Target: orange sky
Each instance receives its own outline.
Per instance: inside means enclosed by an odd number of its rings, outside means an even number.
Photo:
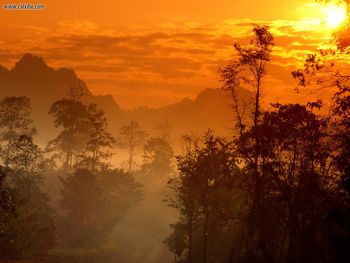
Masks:
[[[294,85],[290,81],[290,72],[303,57],[308,50],[315,50],[328,41],[332,32],[323,25],[324,16],[319,5],[310,0],[247,0],[243,1],[225,0],[179,0],[175,1],[161,0],[130,0],[126,1],[104,0],[95,1],[49,0],[38,0],[34,2],[47,4],[44,11],[0,11],[0,28],[2,36],[0,40],[0,64],[10,68],[27,51],[44,57],[48,64],[56,68],[61,66],[73,68],[87,83],[94,94],[113,94],[118,104],[125,108],[132,108],[138,106],[160,106],[175,102],[184,97],[194,97],[201,89],[219,87],[217,71],[218,67],[225,64],[233,53],[232,46],[234,42],[247,43],[252,23],[262,23],[270,25],[276,39],[276,44],[269,76],[266,82],[266,96],[271,100],[282,100],[292,94]],[[10,0],[1,0],[0,4],[21,2]]]

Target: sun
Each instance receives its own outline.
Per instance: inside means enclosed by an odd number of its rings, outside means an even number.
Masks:
[[[327,5],[324,9],[325,15],[325,21],[326,27],[330,29],[334,29],[340,26],[345,20],[347,15],[347,11],[345,6],[336,5],[334,4],[329,4],[331,5]]]

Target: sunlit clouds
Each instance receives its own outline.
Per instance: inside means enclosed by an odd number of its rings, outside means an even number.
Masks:
[[[160,106],[175,102],[184,97],[194,97],[201,89],[220,87],[217,71],[219,67],[225,64],[233,56],[233,42],[247,43],[252,25],[256,23],[269,25],[275,37],[275,45],[272,64],[268,81],[265,85],[270,85],[266,97],[275,100],[280,100],[293,91],[292,85],[290,72],[304,59],[306,53],[320,48],[329,46],[332,33],[331,29],[337,22],[332,20],[333,12],[325,16],[323,6],[310,1],[291,12],[299,19],[288,20],[282,18],[275,20],[229,19],[207,23],[182,19],[145,24],[135,24],[127,26],[102,26],[93,21],[83,19],[63,20],[51,26],[35,26],[25,25],[1,26],[4,33],[0,49],[0,63],[10,69],[24,52],[33,53],[44,57],[48,64],[56,68],[61,67],[73,68],[81,78],[85,80],[92,91],[97,94],[113,94],[117,102],[124,108],[130,108],[138,106]]]

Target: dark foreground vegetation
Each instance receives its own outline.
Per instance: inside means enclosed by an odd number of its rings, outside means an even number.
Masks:
[[[143,186],[135,177],[147,177],[148,181],[158,182],[158,174],[170,174],[173,152],[167,140],[167,127],[164,123],[158,136],[146,139],[147,134],[134,121],[122,128],[119,137],[115,139],[108,131],[108,124],[103,112],[95,104],[86,104],[82,102],[83,95],[78,85],[72,85],[71,93],[68,97],[54,103],[48,113],[53,116],[55,126],[60,130],[56,138],[52,139],[44,150],[33,142],[37,133],[30,116],[30,100],[26,97],[6,97],[0,101],[0,156],[1,160],[0,173],[0,260],[15,262],[106,262],[125,261],[128,253],[122,245],[109,238],[114,228],[128,210],[140,201],[143,195]],[[108,162],[116,145],[128,151],[127,171],[112,167]],[[135,152],[142,145],[144,145],[144,163],[137,171],[133,169]]]
[[[108,130],[108,123],[103,112],[95,105],[82,102],[84,96],[79,83],[71,83],[72,89],[68,97],[54,103],[49,111],[59,132],[43,149],[35,144],[36,130],[30,117],[30,100],[25,97],[4,97],[0,102],[0,260],[12,262],[128,262],[126,252],[108,236],[129,209],[142,200],[143,188],[140,182],[156,185],[171,177],[168,186],[172,191],[166,200],[169,206],[177,210],[178,220],[171,225],[171,232],[164,242],[173,254],[175,262],[204,263],[254,262],[271,263],[350,262],[350,76],[338,70],[334,59],[337,55],[348,56],[346,43],[336,50],[307,55],[304,67],[292,73],[301,88],[307,86],[332,89],[334,93],[330,103],[323,105],[322,101],[313,101],[306,104],[273,104],[272,110],[267,111],[262,107],[263,81],[266,76],[274,40],[267,26],[254,26],[254,37],[248,46],[235,45],[236,57],[220,71],[223,87],[232,97],[232,111],[235,117],[236,136],[230,139],[217,137],[209,130],[202,137],[187,135],[182,138],[183,154],[176,157],[177,172],[173,172],[172,161],[174,154],[169,138],[169,126],[165,123],[159,125],[157,136],[150,136],[135,122],[125,125],[116,139]],[[122,148],[127,152],[126,170],[113,168],[109,163],[115,147]],[[139,148],[143,148],[143,164],[136,168],[136,155]],[[251,96],[244,95],[248,89]]]
[[[316,88],[332,88],[334,95],[328,106],[323,106],[321,101],[310,102],[306,105],[294,104],[272,104],[272,111],[264,111],[262,105],[262,83],[267,71],[273,45],[273,37],[267,27],[255,26],[253,31],[255,36],[248,46],[235,45],[236,56],[228,65],[220,70],[224,89],[231,94],[233,112],[236,118],[237,136],[232,140],[215,137],[210,130],[200,139],[193,137],[186,137],[186,153],[176,158],[180,175],[169,182],[169,186],[175,191],[175,196],[169,197],[168,204],[178,210],[180,214],[179,221],[172,225],[172,233],[165,241],[173,253],[175,262],[267,262],[350,262],[350,95],[350,76],[337,70],[334,59],[336,54],[349,55],[343,50],[323,51],[318,54],[308,54],[303,68],[292,73],[301,88],[309,85]],[[242,96],[242,89],[250,89],[252,96],[248,99]],[[321,113],[325,107],[329,107],[329,114]]]

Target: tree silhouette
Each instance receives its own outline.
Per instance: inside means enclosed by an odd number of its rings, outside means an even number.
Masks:
[[[16,214],[16,207],[14,201],[14,194],[11,188],[9,188],[5,181],[8,172],[4,167],[0,166],[0,214],[1,212],[0,221],[0,242],[3,243],[2,240],[4,233],[6,233],[7,229],[9,223]],[[0,253],[1,254],[3,254],[3,252]]]
[[[8,166],[13,170],[17,171],[26,175],[26,176],[30,176],[38,173],[39,170],[42,169],[45,163],[44,153],[37,145],[33,143],[33,139],[26,135],[21,135],[13,144],[13,146],[8,156],[9,164]]]
[[[61,228],[61,235],[64,246],[84,247],[95,246],[107,237],[111,230],[118,222],[129,208],[139,202],[142,196],[142,192],[141,185],[136,182],[130,174],[118,169],[112,170],[102,170],[97,173],[92,173],[91,170],[83,169],[79,169],[62,180],[61,197],[61,205],[65,212],[60,222]]]
[[[33,136],[36,130],[31,126],[32,122],[30,118],[30,100],[25,97],[9,97],[1,100],[1,117],[0,119],[2,132],[0,138],[2,145],[2,149],[0,156],[6,165],[6,169],[1,168],[1,177],[0,188],[2,202],[1,209],[4,213],[1,216],[0,253],[0,259],[11,259],[32,256],[50,249],[55,245],[56,239],[56,229],[54,219],[54,210],[50,207],[47,195],[40,188],[40,183],[42,178],[41,171],[44,161],[43,153],[37,145],[33,143]]]
[[[82,163],[88,166],[93,173],[96,169],[96,166],[105,164],[102,162],[112,156],[111,150],[116,142],[115,138],[111,134],[108,130],[108,123],[103,111],[97,108],[96,104],[91,104],[88,106],[89,120],[89,138],[87,142],[85,147],[85,151],[82,155]]]
[[[48,147],[48,151],[59,152],[64,156],[63,165],[69,171],[76,165],[82,168],[88,167],[93,173],[98,165],[103,165],[103,161],[108,159],[111,155],[110,149],[112,149],[115,140],[108,130],[108,123],[103,111],[94,104],[87,105],[78,100],[68,99],[64,99],[54,103],[51,107],[49,113],[54,116],[55,120],[54,122],[56,127],[64,128],[57,137],[49,142]]]
[[[63,228],[64,231],[62,235],[64,240],[62,241],[66,244],[76,246],[83,246],[85,242],[89,242],[92,238],[98,234],[98,214],[99,206],[102,194],[98,182],[96,175],[85,169],[79,169],[74,174],[70,175],[62,180],[62,184],[61,195],[62,195],[61,204],[66,213],[64,220]]]
[[[161,181],[159,182],[163,182],[165,177],[167,181],[171,174],[172,170],[172,160],[174,156],[174,152],[169,142],[165,140],[161,137],[153,137],[148,139],[143,148],[144,152],[142,170],[145,173],[146,177],[152,178]]]
[[[0,139],[1,137],[0,145],[1,157],[4,164],[6,167],[9,163],[9,159],[10,151],[14,148],[13,145],[18,138],[22,135],[32,136],[37,132],[32,126],[32,121],[30,117],[31,105],[30,99],[26,97],[7,97],[0,101]]]
[[[327,141],[326,124],[325,120],[311,112],[301,105],[276,105],[276,111],[265,113],[261,124],[256,129],[258,130],[246,134],[254,141],[254,133],[257,133],[260,139],[260,149],[259,154],[263,160],[262,173],[262,197],[265,202],[263,214],[271,222],[276,222],[281,228],[281,233],[276,232],[276,227],[267,223],[265,227],[269,233],[266,249],[271,252],[275,252],[271,256],[275,257],[280,253],[280,258],[286,258],[291,262],[297,262],[301,259],[312,261],[320,260],[324,256],[317,250],[323,245],[314,233],[321,230],[323,216],[326,211],[322,208],[332,205],[332,190],[330,186],[334,183],[331,178],[337,175],[331,160],[331,149]],[[282,244],[277,236],[282,236]],[[276,250],[280,246],[280,252]],[[275,239],[272,233],[276,234]]]
[[[320,90],[331,89],[334,93],[330,105],[330,109],[328,117],[329,133],[332,148],[333,160],[337,167],[338,172],[340,176],[334,179],[340,187],[336,188],[339,194],[334,203],[325,213],[326,222],[328,231],[327,235],[329,244],[329,255],[331,262],[347,262],[350,257],[347,247],[350,245],[350,237],[349,233],[350,226],[348,190],[350,159],[350,139],[349,135],[350,99],[350,91],[349,87],[350,81],[350,75],[345,68],[340,70],[338,65],[343,59],[347,57],[348,41],[346,33],[349,28],[342,28],[339,30],[345,30],[336,33],[338,44],[338,50],[321,50],[320,52],[308,54],[305,60],[304,67],[292,72],[294,78],[298,80],[299,84],[299,89],[310,87],[317,91]],[[318,101],[316,106],[323,107],[322,101]]]
[[[187,226],[182,223],[178,222],[179,223],[173,224],[171,226],[172,232],[169,237],[166,238],[164,242],[168,247],[171,252],[173,252],[174,256],[174,263],[178,263],[178,258],[181,258],[187,246],[186,242],[188,242],[186,235],[186,227]]]
[[[229,145],[223,141],[214,137],[209,131],[203,139],[204,146],[193,151],[189,151],[185,155],[177,157],[178,168],[180,172],[179,177],[173,179],[169,181],[169,186],[174,189],[176,194],[174,199],[169,199],[169,205],[180,211],[180,221],[178,225],[184,228],[186,238],[177,236],[176,231],[167,239],[167,243],[173,251],[183,251],[183,242],[187,243],[188,262],[208,262],[213,259],[208,254],[208,244],[210,236],[210,229],[217,227],[219,220],[215,215],[217,214],[218,202],[223,202],[223,200],[218,198],[224,184],[225,178],[230,176],[233,170]],[[200,252],[194,250],[194,235],[202,242]],[[174,241],[178,240],[180,248],[174,247]],[[178,229],[174,227],[174,232]]]
[[[220,70],[221,76],[223,83],[223,89],[231,91],[233,107],[236,117],[237,123],[236,125],[239,129],[241,139],[247,126],[245,120],[247,109],[251,108],[253,128],[258,126],[260,122],[261,112],[262,82],[266,72],[266,67],[270,60],[274,39],[267,26],[262,26],[256,25],[253,29],[254,36],[247,47],[243,47],[237,44],[234,45],[238,57],[237,60],[232,61],[225,67]],[[259,136],[255,133],[253,144],[253,150],[249,150],[251,154],[243,156],[247,165],[252,172],[254,180],[254,188],[251,205],[251,217],[259,220],[251,223],[252,231],[250,236],[253,240],[249,241],[252,251],[260,250],[257,248],[266,244],[255,238],[267,239],[263,236],[266,234],[262,214],[263,207],[261,194],[262,182],[261,184],[262,176],[260,166],[259,146],[260,148]],[[240,102],[239,90],[245,87],[251,91],[253,95],[252,102],[246,101]],[[245,148],[245,142],[241,142],[240,146]],[[262,263],[269,259],[261,259]]]
[[[49,142],[48,147],[49,150],[61,153],[58,157],[63,157],[63,163],[65,168],[70,169],[77,163],[80,161],[79,158],[89,138],[89,113],[86,105],[79,101],[68,99],[64,99],[54,103],[51,107],[49,112],[54,118],[54,123],[56,127],[61,127],[62,130],[57,137]]]
[[[142,146],[145,141],[147,134],[144,130],[142,130],[137,122],[133,121],[131,121],[128,125],[124,125],[121,129],[119,135],[120,133],[120,137],[118,138],[118,142],[119,146],[127,150],[128,152],[128,172],[131,172],[133,167],[134,159],[136,153],[136,149],[141,146]]]

